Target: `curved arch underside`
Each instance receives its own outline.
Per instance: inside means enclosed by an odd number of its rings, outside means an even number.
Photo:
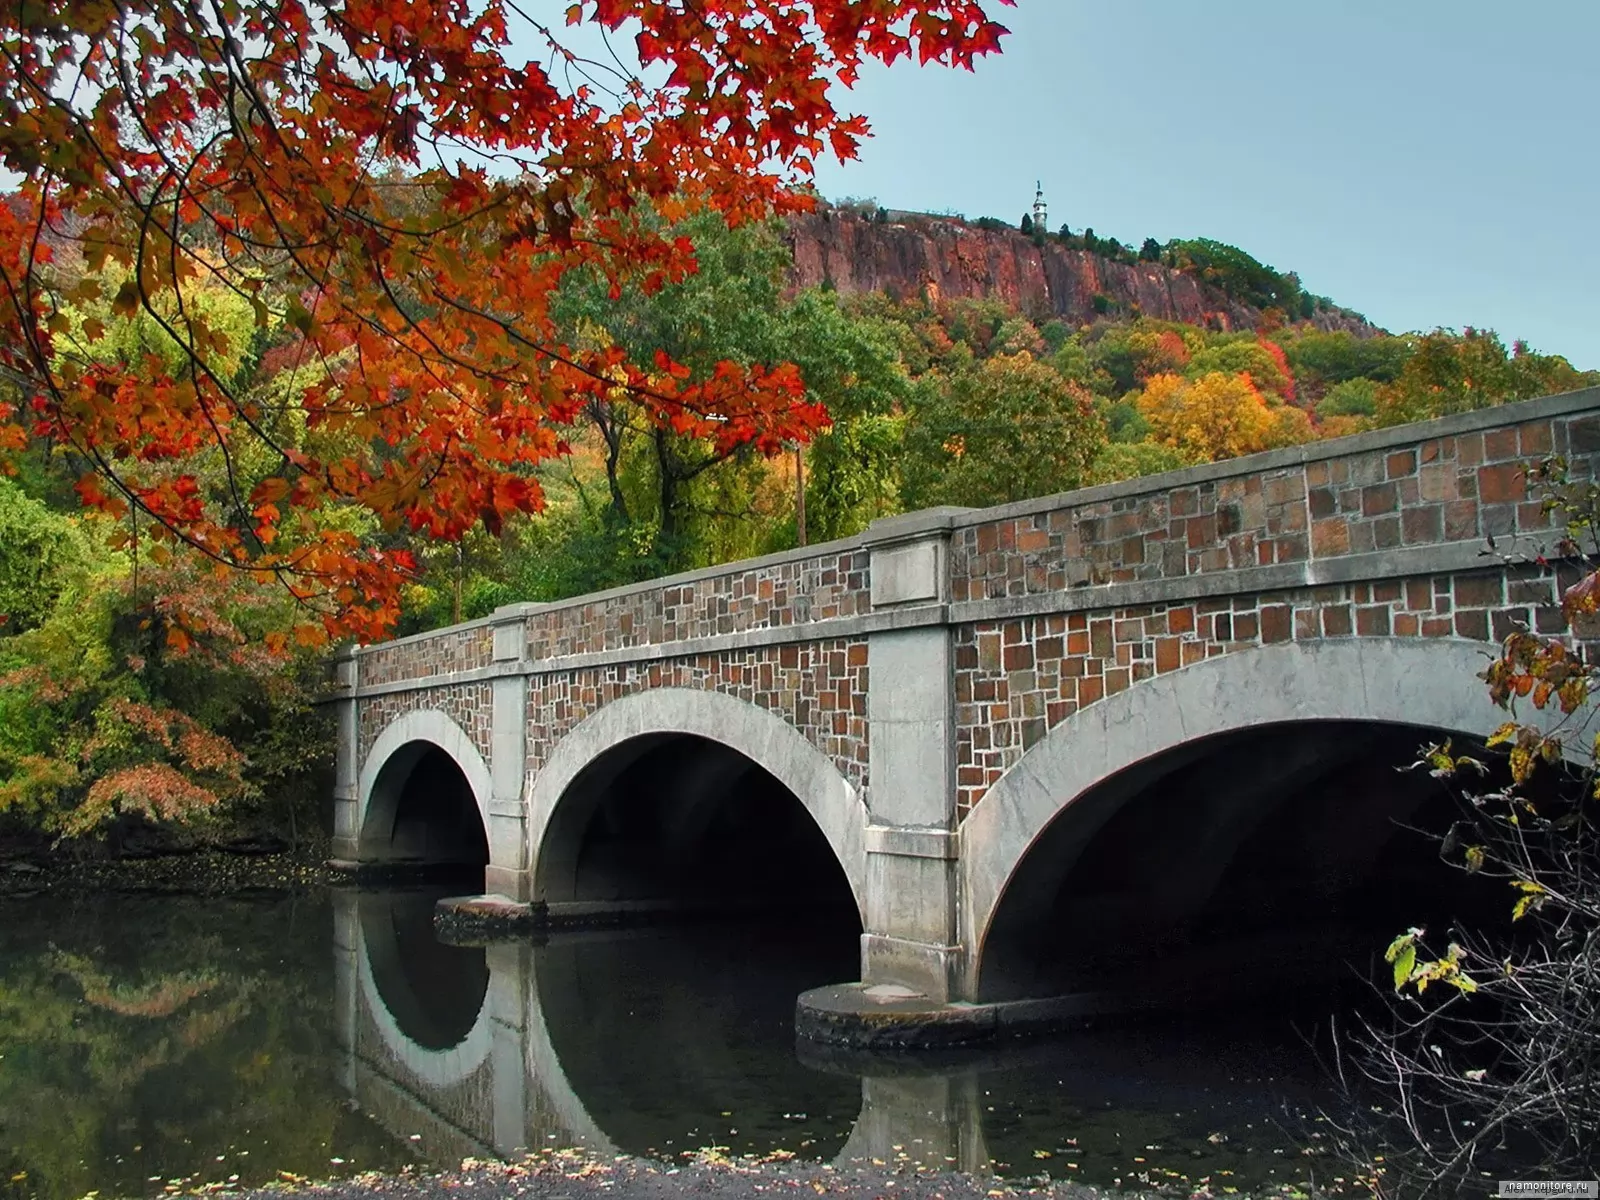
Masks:
[[[1165,915],[1191,918],[1224,877],[1232,857],[1262,823],[1278,820],[1275,836],[1292,840],[1270,808],[1275,800],[1337,785],[1366,799],[1335,810],[1351,845],[1357,828],[1372,834],[1378,821],[1390,826],[1417,797],[1388,797],[1393,765],[1418,744],[1418,729],[1482,736],[1502,720],[1477,677],[1485,662],[1484,648],[1469,643],[1354,639],[1345,642],[1289,643],[1223,656],[1140,684],[1075,715],[1053,730],[983,797],[962,826],[962,936],[969,948],[967,995],[997,996],[1029,987],[1014,971],[999,979],[989,968],[991,937],[1014,947],[1015,923],[996,919],[1015,905],[1112,932],[1125,917],[1136,927]],[[1108,895],[1112,880],[1095,881],[1093,858],[1121,845],[1122,874],[1142,877],[1149,887],[1122,890],[1143,912],[1119,913]],[[1130,803],[1154,788],[1168,793],[1163,804],[1134,811]],[[1064,908],[1063,880],[1075,874]]]
[[[773,826],[761,853],[780,866],[792,840],[817,832],[848,883],[858,914],[864,904],[866,807],[832,762],[781,717],[732,696],[692,689],[661,688],[620,698],[600,709],[567,734],[533,777],[529,794],[529,838],[536,899],[557,903],[578,899],[579,858],[602,818],[618,825],[629,817],[618,809],[618,794],[651,789],[666,806],[655,834],[664,860],[701,842],[728,814],[716,802],[731,789],[752,788],[759,803],[787,792],[809,818],[806,828]]]
[[[367,756],[357,782],[359,849],[364,862],[480,866],[488,862],[487,809],[491,786],[489,766],[465,732],[450,717],[436,710],[420,709],[399,715],[381,732]]]

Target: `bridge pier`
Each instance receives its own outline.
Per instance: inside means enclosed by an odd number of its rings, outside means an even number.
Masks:
[[[957,865],[954,712],[949,629],[943,623],[875,631],[868,635],[869,777],[866,839],[866,897],[861,957],[863,987],[886,986],[919,993],[939,1004],[957,997],[964,967],[956,926]],[[954,511],[934,510],[876,523],[869,532],[873,613],[913,610],[948,604],[948,546]]]
[[[356,863],[360,860],[359,839],[360,814],[359,777],[361,764],[357,692],[359,681],[359,659],[352,649],[342,651],[335,664],[334,681],[338,697],[333,703],[337,733],[335,767],[332,853],[335,862]]]
[[[489,861],[485,870],[485,891],[524,903],[532,896],[527,807],[523,798],[526,776],[527,708],[528,676],[519,673],[496,677],[491,680],[491,791],[488,801],[488,829]],[[520,615],[513,611],[496,614],[492,628],[492,663],[515,666],[525,658],[526,626]]]

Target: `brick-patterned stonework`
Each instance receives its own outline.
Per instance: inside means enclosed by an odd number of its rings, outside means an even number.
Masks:
[[[963,817],[1028,748],[1072,714],[1148,678],[1181,669],[1209,657],[1279,642],[1363,637],[1454,638],[1480,643],[1502,639],[1517,625],[1557,634],[1565,628],[1557,597],[1558,580],[1553,570],[1497,568],[1447,576],[1355,584],[969,624],[955,629],[954,658],[958,810]]]
[[[384,684],[483,668],[492,661],[492,632],[488,624],[475,624],[470,626],[385,644],[363,651],[360,660],[360,683],[365,686]]]
[[[535,613],[528,619],[528,657],[541,660],[766,629],[792,627],[862,615],[870,610],[867,550],[856,549],[721,574],[647,590],[600,596],[583,604],[559,606]]]
[[[376,739],[393,720],[404,713],[425,709],[438,710],[447,715],[468,734],[474,747],[488,760],[492,749],[492,689],[489,683],[469,683],[412,692],[393,692],[364,699],[359,708],[359,761],[364,763]]]
[[[1544,528],[1547,521],[1538,504],[1526,500],[1521,474],[1527,462],[1550,452],[1569,453],[1577,427],[1578,450],[1593,451],[1600,419],[1582,415],[1530,421],[1513,427],[1433,438],[1402,449],[1377,449],[1189,485],[1076,504],[980,523],[956,531],[951,544],[952,597],[956,602],[1042,595],[1083,586],[1176,579],[1219,571],[1332,558],[1402,547],[1439,545]]]
[[[838,639],[537,675],[528,681],[527,761],[530,772],[536,772],[560,741],[573,727],[608,703],[636,692],[663,687],[691,688],[721,692],[780,715],[828,758],[861,794],[867,785],[867,643],[860,639]]]
[[[1553,453],[1568,457],[1577,479],[1593,477],[1600,454],[1600,389],[1181,472],[982,512],[938,512],[898,519],[850,541],[558,603],[513,607],[486,621],[363,651],[358,656],[359,753],[363,762],[378,730],[403,711],[427,706],[445,710],[490,755],[490,675],[519,674],[528,678],[527,772],[534,775],[561,737],[607,702],[655,686],[700,688],[740,697],[788,720],[864,793],[869,743],[866,660],[868,641],[890,627],[946,627],[952,642],[959,814],[965,814],[1030,745],[1076,710],[1153,675],[1262,643],[1354,637],[1449,638],[1489,643],[1520,621],[1543,633],[1562,629],[1553,580],[1476,557],[1488,536],[1520,552],[1546,548],[1556,535],[1539,504],[1528,499],[1523,475],[1529,462]],[[494,622],[507,627],[495,657]]]

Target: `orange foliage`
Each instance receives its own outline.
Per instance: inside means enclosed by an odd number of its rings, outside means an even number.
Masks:
[[[1297,408],[1270,404],[1256,388],[1248,372],[1233,374],[1213,371],[1191,382],[1171,373],[1152,377],[1138,400],[1138,407],[1150,424],[1152,440],[1176,448],[1199,461],[1214,461],[1310,440],[1314,435],[1308,416]]]
[[[854,157],[866,122],[834,109],[832,83],[853,84],[864,61],[913,56],[968,67],[1006,32],[973,0],[582,0],[567,9],[567,22],[630,29],[649,84],[582,60],[510,0],[249,0],[202,6],[143,0],[44,0],[0,7],[0,164],[22,184],[0,211],[0,369],[24,383],[21,407],[0,402],[0,456],[39,438],[68,448],[87,469],[78,489],[85,505],[119,517],[134,507],[210,563],[277,579],[315,612],[293,635],[380,637],[394,620],[409,556],[301,515],[327,505],[361,505],[383,523],[449,539],[543,503],[533,466],[566,450],[562,432],[589,399],[625,386],[658,425],[728,447],[747,444],[771,454],[826,424],[790,366],[723,364],[702,378],[673,362],[629,363],[618,350],[567,345],[550,312],[552,292],[573,270],[656,288],[696,270],[693,245],[660,231],[692,206],[709,206],[734,224],[807,206],[791,185],[808,177],[818,154]],[[182,295],[217,280],[251,302],[259,328],[276,333],[278,362],[305,365],[299,426],[276,419],[222,366],[239,348]],[[96,355],[104,322],[73,323],[66,311],[99,308],[161,322],[187,361],[172,372],[153,356],[129,364]],[[224,467],[221,494],[207,494],[192,464],[202,455]],[[191,635],[180,619],[168,624],[176,649]]]

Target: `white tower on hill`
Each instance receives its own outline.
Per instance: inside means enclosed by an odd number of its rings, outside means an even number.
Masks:
[[[1032,216],[1034,228],[1042,231],[1047,229],[1047,205],[1042,189],[1042,181],[1036,181],[1036,194],[1033,205]]]

